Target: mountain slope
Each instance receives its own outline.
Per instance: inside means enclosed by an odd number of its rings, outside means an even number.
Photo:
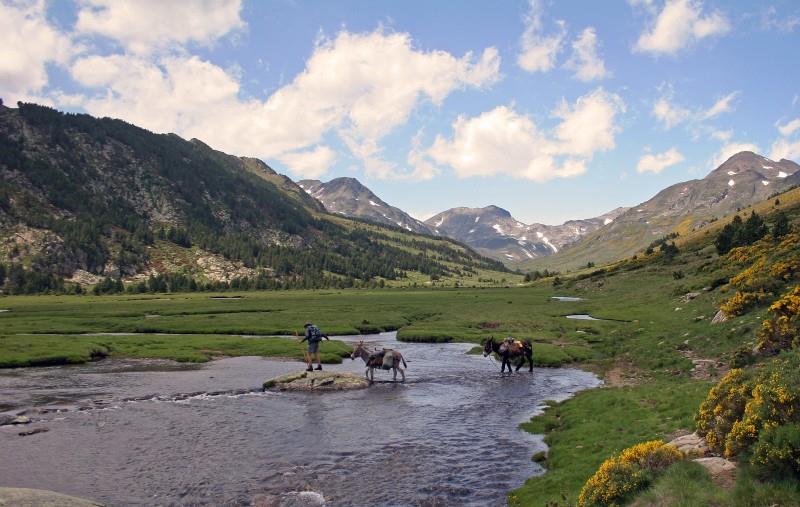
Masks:
[[[482,208],[454,208],[438,214],[426,220],[425,224],[439,234],[455,239],[466,244],[487,256],[509,263],[514,263],[558,253],[562,249],[604,225],[610,223],[619,215],[624,212],[625,208],[619,208],[599,217],[582,220],[572,220],[556,226],[537,224],[526,225],[514,219],[508,211],[493,205]]]
[[[302,180],[297,184],[322,204],[327,211],[353,217],[361,218],[405,229],[416,233],[431,234],[431,230],[423,223],[415,219],[403,211],[386,203],[378,197],[369,189],[354,178],[340,177],[326,183],[316,180]]]
[[[751,152],[740,152],[729,159],[702,179],[678,183],[663,190],[647,201],[629,209],[610,224],[588,235],[580,241],[556,255],[545,259],[535,259],[522,265],[522,269],[537,269],[544,268],[562,270],[575,268],[590,262],[603,263],[631,255],[644,248],[653,241],[673,232],[684,234],[702,227],[711,221],[768,198],[772,194],[783,191],[791,186],[797,177],[800,166],[789,160],[773,161]]]
[[[52,288],[58,276],[82,283],[96,283],[102,276],[134,281],[165,273],[181,273],[202,282],[230,282],[235,279],[259,279],[258,287],[308,287],[348,285],[369,281],[402,279],[412,273],[433,278],[478,270],[504,271],[503,266],[452,242],[372,227],[330,215],[298,186],[257,160],[232,156],[214,150],[199,141],[186,141],[175,135],[157,135],[119,120],[63,113],[34,104],[21,104],[18,110],[0,106],[0,264],[14,267],[14,290],[21,291],[27,282]]]

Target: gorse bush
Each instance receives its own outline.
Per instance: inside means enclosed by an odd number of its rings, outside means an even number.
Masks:
[[[758,343],[757,348],[759,352],[771,354],[794,347],[800,334],[800,286],[795,288],[770,306],[769,311],[772,318],[762,321],[762,328],[758,334]]]
[[[696,418],[698,434],[704,435],[710,448],[729,457],[746,454],[759,439],[763,431],[785,425],[800,423],[800,355],[793,351],[784,354],[757,371],[732,370],[710,391],[706,400],[702,403]]]
[[[751,461],[757,475],[764,479],[775,478],[779,479],[788,478],[800,478],[800,424],[788,424],[787,425],[767,428],[763,431],[754,447]]]
[[[578,507],[606,506],[615,506],[620,505],[634,493],[642,489],[652,482],[657,475],[671,465],[684,457],[682,453],[675,448],[666,444],[662,441],[656,440],[638,444],[623,451],[618,455],[606,460],[586,483],[582,489],[577,503]]]
[[[710,390],[706,399],[701,405],[695,419],[698,434],[705,436],[707,443],[712,450],[718,452],[724,452],[726,438],[731,430],[734,423],[742,418],[751,391],[750,380],[751,374],[743,369],[733,369],[721,379],[717,385]]]
[[[769,294],[762,292],[745,292],[739,291],[732,297],[720,305],[720,309],[724,311],[729,316],[736,316],[744,314],[748,310],[760,302],[769,297]]]

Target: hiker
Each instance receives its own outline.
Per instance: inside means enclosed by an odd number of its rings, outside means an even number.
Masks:
[[[322,370],[321,359],[319,349],[319,345],[323,338],[329,341],[329,337],[321,332],[319,328],[310,322],[306,322],[304,325],[305,331],[304,337],[299,342],[308,341],[308,348],[305,354],[306,361],[308,365],[306,371],[313,371],[312,363],[316,356],[317,365],[316,370]]]

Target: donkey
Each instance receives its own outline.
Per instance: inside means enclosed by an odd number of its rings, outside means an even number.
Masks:
[[[529,363],[529,372],[533,372],[533,352],[531,340],[521,340],[522,347],[519,347],[512,343],[508,343],[504,341],[496,341],[491,336],[485,343],[483,356],[486,357],[493,353],[497,353],[502,359],[501,373],[504,373],[507,364],[509,373],[511,373],[511,358],[523,358],[516,367],[515,371],[519,371],[526,361]]]
[[[355,347],[351,355],[352,360],[359,356],[366,364],[365,376],[370,382],[374,382],[374,368],[382,368],[383,360],[383,354],[377,351],[371,352],[367,349],[362,339]],[[401,382],[405,382],[404,366],[407,369],[407,365],[401,353],[397,351],[387,350],[384,352],[393,354],[393,381],[395,381],[399,370],[402,379]],[[401,362],[403,367],[399,367]]]

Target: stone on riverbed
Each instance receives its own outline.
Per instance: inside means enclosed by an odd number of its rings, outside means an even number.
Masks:
[[[263,387],[264,390],[272,389],[284,391],[330,391],[353,390],[369,387],[369,382],[363,377],[352,373],[315,371],[311,372],[303,371],[275,377],[264,382]]]
[[[49,491],[24,488],[12,488],[0,487],[0,507],[10,506],[21,507],[102,507],[102,504],[88,500],[69,496]]]

